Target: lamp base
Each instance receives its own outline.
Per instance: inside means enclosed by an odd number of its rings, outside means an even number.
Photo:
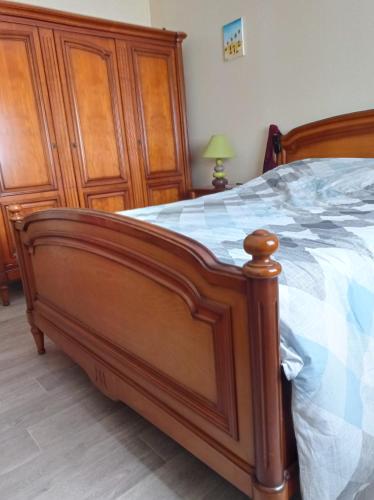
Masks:
[[[222,159],[217,158],[216,160],[216,164],[214,168],[213,179],[212,183],[216,190],[217,189],[225,189],[225,187],[228,183],[228,181],[225,175],[224,166]]]
[[[228,182],[227,178],[223,177],[225,178],[214,178],[212,182],[212,184],[215,188],[216,189],[225,189],[225,187],[228,183]]]

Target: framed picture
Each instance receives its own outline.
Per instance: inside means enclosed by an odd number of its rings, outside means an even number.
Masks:
[[[224,60],[230,60],[245,55],[244,45],[243,28],[243,18],[239,18],[223,26]]]

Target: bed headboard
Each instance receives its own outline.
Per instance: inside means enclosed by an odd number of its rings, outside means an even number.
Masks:
[[[341,115],[306,124],[295,128],[285,135],[281,136],[281,151],[278,155],[277,160],[278,164],[282,164],[305,158],[363,157],[368,158],[374,157],[374,109],[370,110]]]

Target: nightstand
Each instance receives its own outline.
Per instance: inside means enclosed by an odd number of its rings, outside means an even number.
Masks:
[[[240,184],[234,185],[227,184],[225,188],[223,189],[218,189],[213,186],[209,187],[197,188],[193,188],[189,190],[188,191],[188,196],[190,199],[194,199],[205,195],[218,193],[224,191],[233,189],[233,188],[238,186]]]

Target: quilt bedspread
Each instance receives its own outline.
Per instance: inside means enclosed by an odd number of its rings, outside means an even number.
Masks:
[[[121,213],[159,225],[197,240],[212,251],[221,262],[242,266],[249,259],[243,248],[243,239],[255,229],[265,228],[279,235],[280,247],[275,257],[282,265],[283,271],[280,278],[281,357],[284,371],[293,384],[293,414],[299,457],[302,491],[304,500],[374,500],[374,159],[316,159],[301,161],[282,166],[235,189],[192,200],[128,211]]]

